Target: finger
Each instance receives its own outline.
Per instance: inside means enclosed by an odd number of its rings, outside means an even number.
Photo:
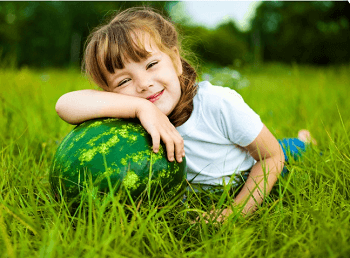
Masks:
[[[174,152],[175,148],[174,146],[174,142],[170,136],[168,135],[166,136],[162,136],[162,139],[166,147],[167,156],[169,161],[171,162],[174,161]]]
[[[209,221],[206,213],[205,213],[199,216],[195,219],[194,223],[197,223],[201,221],[202,218],[207,225]]]
[[[180,135],[179,138],[178,136],[176,140],[175,138],[175,154],[177,162],[181,163],[184,156],[184,141],[182,137]]]
[[[171,142],[166,143],[166,147],[168,159],[171,162],[175,161],[174,160],[174,145],[173,141],[169,141]]]
[[[157,133],[153,133],[155,134],[151,134],[152,140],[153,151],[154,153],[158,153],[159,149],[160,141],[160,135]]]
[[[171,139],[172,139],[174,146],[174,151],[175,157],[177,162],[181,163],[185,154],[184,145],[184,141],[182,137],[176,129],[175,126],[168,131]]]

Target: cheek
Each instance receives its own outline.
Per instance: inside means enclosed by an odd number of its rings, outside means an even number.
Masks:
[[[116,89],[112,92],[116,93],[129,96],[135,96],[136,93],[133,91],[131,87],[125,87],[121,89]]]
[[[179,101],[182,93],[182,90],[180,84],[177,90],[177,101]]]
[[[178,77],[182,75],[183,71],[181,63],[179,64],[178,64],[174,66],[176,74]]]

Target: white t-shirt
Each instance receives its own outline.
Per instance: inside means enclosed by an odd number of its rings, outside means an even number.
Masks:
[[[194,184],[215,185],[219,185],[223,184],[223,180],[228,183],[232,175],[250,169],[256,162],[252,156],[243,148],[253,142],[261,131],[263,127],[260,117],[246,104],[241,96],[235,91],[226,87],[214,86],[205,81],[199,83],[198,91],[193,100],[194,109],[189,119],[182,125],[176,128],[185,141],[185,147],[187,166],[187,179]]]

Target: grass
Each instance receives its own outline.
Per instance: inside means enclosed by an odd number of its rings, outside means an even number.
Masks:
[[[193,224],[191,217],[210,208],[203,205],[203,198],[192,196],[187,207],[176,201],[161,209],[154,203],[147,203],[141,206],[137,203],[128,205],[121,199],[122,195],[107,196],[103,199],[94,199],[90,195],[74,216],[69,213],[69,208],[64,201],[56,201],[52,196],[48,179],[51,161],[60,141],[74,127],[60,120],[54,111],[55,102],[65,92],[94,87],[75,70],[56,70],[36,71],[27,69],[15,70],[0,70],[0,147],[0,257],[205,257],[349,257],[350,253],[350,187],[350,143],[349,139],[350,125],[350,103],[348,99],[348,86],[350,82],[350,66],[321,68],[301,66],[285,66],[277,64],[272,64],[256,69],[242,69],[237,84],[230,82],[260,116],[269,129],[279,138],[295,136],[299,129],[307,127],[318,141],[318,146],[306,153],[302,161],[289,164],[290,174],[276,185],[271,195],[251,217],[243,218],[238,212],[222,225],[200,222]],[[226,71],[218,69],[213,72],[213,80],[220,79],[227,86],[228,82],[224,80]],[[229,204],[230,196],[215,202],[217,206]],[[221,196],[209,196],[213,199]]]

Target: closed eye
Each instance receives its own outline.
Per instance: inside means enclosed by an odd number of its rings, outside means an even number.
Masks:
[[[147,69],[151,68],[152,67],[158,63],[157,61],[152,61],[154,62],[149,63],[146,68]]]
[[[125,79],[121,81],[117,86],[118,87],[122,86],[124,84],[130,80],[131,79]]]

